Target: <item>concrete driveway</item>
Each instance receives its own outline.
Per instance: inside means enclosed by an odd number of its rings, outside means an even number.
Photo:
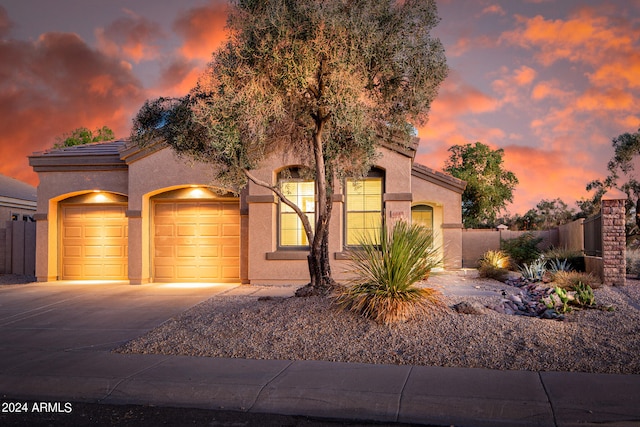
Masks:
[[[15,363],[24,362],[42,351],[46,352],[84,350],[109,350],[144,333],[170,318],[213,296],[239,286],[235,284],[219,284],[203,285],[153,284],[132,286],[124,282],[88,283],[57,282],[0,286],[0,370],[6,370]]]

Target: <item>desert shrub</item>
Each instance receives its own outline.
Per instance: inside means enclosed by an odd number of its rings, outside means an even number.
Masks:
[[[509,256],[504,251],[494,251],[490,250],[485,253],[479,261],[479,266],[478,271],[480,277],[491,278],[496,280],[503,281],[508,277],[509,270],[508,269],[511,263]]]
[[[553,276],[553,281],[556,286],[563,289],[572,289],[580,284],[596,289],[600,287],[601,283],[596,277],[589,273],[573,271],[565,272],[567,271],[559,271]]]
[[[542,241],[542,238],[535,237],[532,233],[525,233],[516,238],[507,240],[502,240],[501,245],[504,252],[508,254],[512,261],[517,265],[531,264],[540,257],[540,252],[536,246]]]
[[[524,263],[519,269],[524,279],[529,280],[534,282],[538,281],[542,281],[544,277],[547,270],[546,266],[546,262],[543,258],[539,258],[528,264]]]
[[[635,277],[640,277],[640,250],[626,250],[626,273]]]
[[[381,323],[387,324],[398,321],[406,321],[413,315],[426,312],[435,307],[443,307],[440,293],[432,289],[414,286],[426,276],[430,270],[441,264],[437,249],[433,244],[433,236],[430,230],[422,226],[398,221],[390,232],[386,226],[382,226],[379,237],[362,237],[359,242],[360,247],[352,251],[350,261],[354,278],[347,286],[338,291],[335,301],[338,305]]]
[[[578,251],[561,248],[551,248],[545,251],[544,251],[543,255],[548,259],[557,259],[561,260],[566,259],[573,269],[577,271],[585,271],[585,267],[584,256],[582,252]]]
[[[572,271],[573,269],[568,259],[553,258],[548,260],[546,265],[549,272],[554,276],[557,272],[564,271]]]

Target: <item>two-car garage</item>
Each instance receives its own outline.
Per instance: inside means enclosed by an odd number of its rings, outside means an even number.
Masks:
[[[240,220],[238,197],[209,197],[209,191],[200,189],[200,193],[207,197],[196,199],[184,199],[189,190],[168,192],[150,200],[149,234],[150,280],[156,282],[238,282],[240,274]],[[59,204],[59,280],[128,280],[128,225],[126,197],[108,193],[90,194],[69,198]]]

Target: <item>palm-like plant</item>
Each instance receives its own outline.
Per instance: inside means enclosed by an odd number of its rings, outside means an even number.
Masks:
[[[427,312],[429,308],[443,306],[439,292],[429,288],[418,287],[414,285],[428,275],[431,270],[441,264],[437,249],[433,244],[433,235],[431,230],[419,225],[398,221],[390,232],[385,224],[381,228],[379,236],[364,236],[359,239],[360,246],[351,252],[351,262],[354,278],[348,286],[342,289],[336,297],[336,302],[342,307],[384,324],[407,320],[413,315]]]

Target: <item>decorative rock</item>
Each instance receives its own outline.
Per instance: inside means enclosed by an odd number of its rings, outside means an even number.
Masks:
[[[453,306],[453,309],[459,313],[466,314],[480,315],[485,313],[485,306],[479,303],[475,302],[468,303],[470,302],[463,301]]]

